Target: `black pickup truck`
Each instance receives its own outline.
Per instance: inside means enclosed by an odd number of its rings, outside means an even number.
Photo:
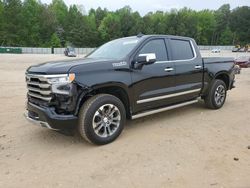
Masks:
[[[50,62],[30,67],[26,72],[26,79],[28,91],[27,96],[27,109],[26,118],[31,121],[49,129],[58,130],[66,129],[76,127],[82,137],[92,143],[100,145],[109,143],[116,139],[122,131],[125,124],[126,119],[134,119],[160,112],[192,104],[198,102],[199,98],[204,99],[206,107],[213,109],[218,109],[222,107],[226,99],[227,91],[233,88],[235,75],[234,70],[234,60],[229,58],[202,58],[195,41],[191,38],[175,36],[161,35],[141,35],[114,40],[103,45],[87,56],[86,58],[68,61]]]

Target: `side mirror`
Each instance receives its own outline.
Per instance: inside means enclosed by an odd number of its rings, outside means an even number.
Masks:
[[[152,64],[156,62],[156,54],[154,53],[149,53],[147,54],[139,54],[137,58],[136,57],[136,61],[138,64],[147,65]]]

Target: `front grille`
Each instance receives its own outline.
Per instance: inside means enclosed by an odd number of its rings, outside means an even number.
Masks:
[[[48,81],[48,78],[44,75],[38,75],[30,74],[26,74],[26,80],[28,91],[28,96],[32,98],[38,99],[43,101],[50,102],[52,98],[51,85]]]

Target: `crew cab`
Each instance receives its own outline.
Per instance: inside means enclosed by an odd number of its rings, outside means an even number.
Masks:
[[[106,43],[84,58],[67,61],[50,62],[29,67],[26,72],[26,79],[28,91],[27,96],[27,109],[26,118],[35,123],[53,130],[59,130],[77,128],[81,136],[88,141],[95,144],[100,145],[109,143],[113,141],[119,136],[123,129],[127,119],[134,119],[188,105],[197,103],[199,98],[204,99],[206,107],[213,109],[218,109],[222,107],[226,99],[227,91],[233,89],[235,76],[234,65],[234,59],[228,58],[202,58],[195,41],[191,38],[185,37],[165,35],[140,35],[130,37],[117,39]]]

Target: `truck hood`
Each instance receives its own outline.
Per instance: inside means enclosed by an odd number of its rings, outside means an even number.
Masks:
[[[74,67],[86,64],[86,65],[92,63],[92,64],[99,63],[97,64],[104,62],[102,63],[108,62],[112,63],[117,61],[110,59],[96,59],[88,58],[84,58],[82,59],[72,60],[58,61],[48,62],[32,66],[27,69],[28,74],[29,73],[44,74],[63,74],[67,73]],[[98,66],[101,67],[103,66]]]

